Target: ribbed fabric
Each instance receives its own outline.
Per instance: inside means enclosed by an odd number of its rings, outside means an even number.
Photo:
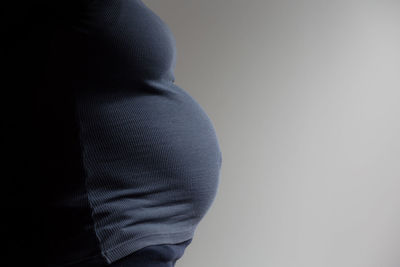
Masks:
[[[218,187],[222,156],[215,130],[211,121],[201,106],[186,91],[175,84],[174,70],[176,63],[176,51],[175,40],[168,26],[140,0],[80,0],[50,1],[41,1],[29,10],[16,28],[26,28],[25,36],[19,36],[18,47],[9,46],[7,51],[18,54],[17,47],[24,48],[23,56],[17,57],[31,69],[18,69],[18,77],[34,77],[26,87],[19,87],[15,90],[34,92],[33,107],[25,114],[32,113],[34,144],[29,151],[35,176],[38,176],[35,196],[43,206],[36,208],[41,221],[35,223],[44,238],[44,243],[32,240],[32,245],[45,249],[46,266],[64,266],[100,256],[110,264],[146,246],[179,243],[193,238],[196,227],[214,201]],[[28,179],[25,174],[17,179]]]

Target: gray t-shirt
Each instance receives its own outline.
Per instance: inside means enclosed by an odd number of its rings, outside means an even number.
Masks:
[[[218,187],[222,156],[215,130],[211,121],[201,106],[184,90],[175,84],[174,71],[176,60],[175,40],[168,26],[140,0],[95,0],[73,1],[51,1],[40,7],[47,10],[33,20],[26,21],[30,34],[24,38],[25,44],[40,47],[41,51],[35,70],[39,80],[32,89],[35,93],[35,130],[37,134],[35,164],[42,188],[38,197],[42,200],[43,221],[41,225],[45,242],[47,266],[58,266],[101,255],[110,263],[149,245],[178,243],[193,238],[196,227],[214,201]]]
[[[110,263],[146,246],[158,244],[183,242],[193,237],[196,226],[208,210],[216,195],[221,161],[221,152],[212,122],[200,106],[189,94],[174,83],[174,71],[176,60],[175,39],[166,24],[140,0],[93,0],[75,17],[70,17],[62,27],[56,28],[48,60],[48,84],[56,96],[51,101],[61,95],[70,101],[67,103],[71,129],[75,129],[74,153],[59,154],[64,151],[58,141],[69,139],[70,135],[60,132],[51,134],[61,135],[51,147],[56,149],[50,156],[52,160],[69,161],[79,157],[77,172],[58,180],[61,170],[52,170],[50,175],[58,187],[53,196],[48,214],[57,209],[59,220],[54,223],[49,236],[59,237],[59,230],[68,233],[65,240],[59,239],[48,247],[55,248],[50,254],[54,255],[61,254],[57,261],[75,261],[91,255],[84,255],[84,249],[79,249],[79,258],[72,258],[68,254],[77,250],[76,243],[84,244],[86,238],[97,244],[99,249],[95,254],[101,253]],[[56,120],[55,114],[67,112],[58,104],[64,100],[60,99],[49,111]],[[79,183],[70,185],[74,179]],[[67,229],[73,224],[73,231]]]

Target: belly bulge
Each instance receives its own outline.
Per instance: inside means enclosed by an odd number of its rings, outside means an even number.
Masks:
[[[131,201],[129,208],[158,207],[165,205],[167,200],[173,201],[167,205],[186,205],[186,209],[177,209],[181,214],[185,210],[192,216],[199,218],[203,216],[213,201],[217,190],[221,158],[221,153],[214,127],[210,119],[198,102],[189,95],[185,90],[174,84],[174,69],[176,61],[175,39],[167,25],[139,0],[117,0],[113,1],[98,0],[90,1],[86,11],[65,31],[56,36],[53,43],[53,55],[63,55],[55,57],[49,56],[49,73],[58,84],[60,80],[66,80],[75,97],[83,164],[87,174],[87,186],[92,198],[94,207],[122,201]]]
[[[55,141],[47,143],[46,157],[65,163],[65,158],[74,157],[74,163],[66,166],[76,166],[79,177],[72,171],[63,175],[64,184],[71,185],[67,195],[52,194],[54,210],[67,204],[73,209],[87,199],[90,206],[90,218],[103,249],[112,249],[115,245],[127,242],[133,237],[138,240],[149,234],[171,234],[181,231],[192,231],[211,205],[217,193],[222,156],[212,121],[196,100],[174,83],[174,70],[176,59],[175,39],[166,24],[139,0],[87,0],[85,10],[70,22],[66,21],[52,33],[45,60],[45,86],[38,99],[43,99],[43,114],[49,114],[43,122],[50,130],[45,134]],[[71,124],[76,126],[77,136],[72,147],[65,147],[68,157],[61,157],[60,145],[64,139],[71,139],[64,129],[69,129]],[[48,175],[54,185],[59,184],[60,175],[49,170]],[[53,124],[61,124],[58,131],[51,130]],[[70,123],[64,123],[63,114],[69,118]],[[78,191],[74,184],[80,182]],[[76,233],[77,239],[82,235]]]
[[[145,203],[152,205],[170,205],[174,203],[164,203],[168,199],[172,199],[178,205],[183,202],[189,205],[186,211],[200,219],[205,214],[215,197],[219,181],[219,173],[221,165],[221,152],[215,130],[210,119],[198,103],[182,89],[176,86],[169,85],[175,89],[159,94],[134,94],[129,92],[92,95],[88,98],[83,96],[79,98],[78,107],[84,164],[87,170],[88,188],[93,192],[97,192],[98,201],[102,203],[112,203],[117,197],[134,200],[138,207]]]

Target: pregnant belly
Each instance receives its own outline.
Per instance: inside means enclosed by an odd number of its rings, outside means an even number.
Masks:
[[[182,89],[171,83],[148,81],[133,91],[125,91],[80,95],[77,104],[83,159],[87,174],[87,185],[92,194],[94,204],[111,206],[121,200],[128,201],[130,209],[158,208],[157,216],[188,218],[199,220],[204,216],[214,199],[217,191],[221,161],[221,152],[212,122],[197,102]],[[136,224],[142,219],[148,221],[148,213],[141,218],[140,213],[135,212]]]
[[[41,140],[46,149],[41,148],[44,160],[42,164],[51,198],[43,197],[49,204],[50,215],[59,214],[49,237],[59,237],[58,232],[64,231],[63,238],[57,238],[58,247],[51,245],[57,253],[65,253],[64,247],[68,246],[79,255],[91,256],[86,245],[90,235],[95,231],[94,244],[98,241],[103,252],[108,253],[109,260],[114,260],[135,249],[146,245],[150,242],[172,242],[175,238],[183,240],[191,238],[195,227],[210,207],[216,195],[221,164],[221,152],[212,122],[200,105],[185,91],[174,84],[174,68],[176,61],[175,39],[167,25],[140,0],[86,1],[72,17],[68,11],[55,28],[48,27],[49,41],[44,44],[46,48],[43,89],[41,87],[36,101],[40,103]],[[64,12],[62,6],[56,10]],[[62,5],[70,2],[61,0]]]

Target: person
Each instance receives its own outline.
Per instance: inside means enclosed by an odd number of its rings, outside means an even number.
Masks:
[[[19,1],[3,6],[3,65],[6,69],[3,82],[8,85],[3,96],[4,131],[2,135],[4,153],[8,156],[4,169],[10,183],[2,196],[3,211],[6,218],[2,223],[2,232],[7,248],[4,252],[4,260],[10,260],[13,266],[32,264],[51,267],[71,266],[157,266],[162,267],[173,266],[193,239],[196,228],[213,203],[217,193],[222,162],[222,153],[213,123],[205,111],[193,97],[175,83],[176,41],[169,26],[153,11],[140,0],[67,0],[61,1],[40,0],[36,1]]]

